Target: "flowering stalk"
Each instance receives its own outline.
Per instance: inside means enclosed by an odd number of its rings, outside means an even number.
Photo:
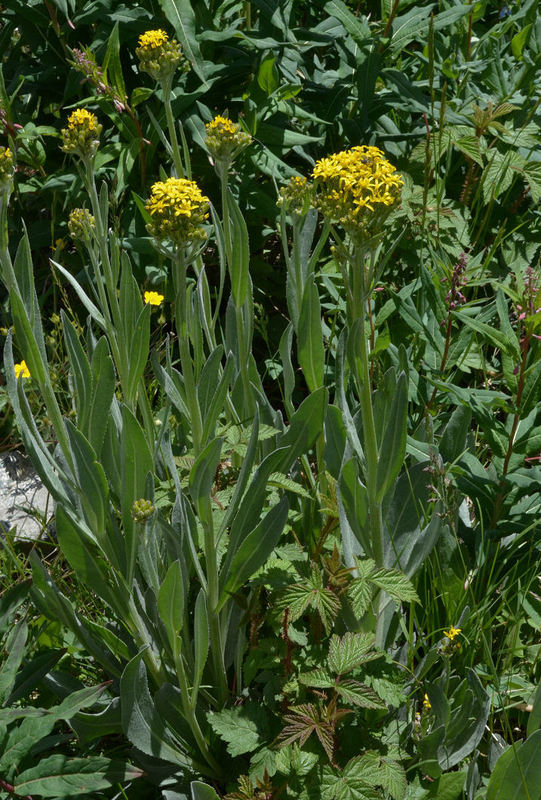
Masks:
[[[139,67],[141,71],[147,72],[159,83],[162,88],[169,138],[177,178],[184,178],[185,172],[180,151],[176,128],[171,105],[171,98],[173,78],[178,67],[184,72],[189,69],[189,65],[183,54],[179,43],[175,40],[170,40],[168,34],[162,29],[148,31],[139,37],[139,43],[136,53],[140,61]]]
[[[253,306],[249,288],[249,275],[243,272],[248,269],[248,264],[242,264],[243,250],[247,249],[247,232],[244,222],[235,224],[231,217],[232,210],[241,214],[229,190],[229,173],[235,157],[252,141],[250,135],[242,131],[239,125],[224,117],[217,115],[206,127],[207,134],[206,141],[207,148],[213,160],[215,169],[220,181],[226,259],[232,286],[232,298],[234,303],[238,345],[237,362],[243,386],[244,406],[244,413],[249,418],[253,416],[255,409],[253,394],[248,372],[250,345],[251,325],[246,323],[246,310],[253,314]]]
[[[358,391],[363,433],[364,461],[363,467],[368,501],[372,556],[378,566],[384,566],[384,537],[382,517],[383,490],[378,485],[378,469],[380,458],[374,417],[368,347],[365,325],[367,306],[378,275],[377,258],[384,222],[398,200],[403,180],[378,147],[359,146],[322,159],[316,163],[313,174],[316,184],[315,204],[329,222],[338,222],[346,232],[346,238],[343,242],[333,229],[336,245],[334,252],[343,276],[346,293],[347,317],[349,332],[348,352],[351,372]]]

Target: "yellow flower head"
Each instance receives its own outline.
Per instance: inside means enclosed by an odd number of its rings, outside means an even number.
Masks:
[[[217,115],[211,122],[206,124],[206,144],[209,151],[216,162],[226,162],[226,165],[230,164],[239,152],[251,142],[252,138],[249,134],[243,131],[238,124],[223,116]]]
[[[151,188],[151,195],[145,206],[151,217],[151,221],[147,227],[152,236],[159,240],[170,240],[177,244],[185,244],[206,238],[206,234],[201,226],[208,217],[209,198],[204,195],[194,181],[178,178],[170,178],[163,182],[156,182]]]
[[[149,51],[161,47],[169,41],[169,35],[162,29],[158,29],[156,30],[151,30],[146,32],[139,37],[138,44],[139,48]]]
[[[336,153],[317,162],[312,174],[316,182],[316,205],[328,219],[339,222],[350,232],[367,231],[379,225],[399,198],[403,179],[379,148],[371,146],[357,146],[349,150]]]
[[[445,637],[446,637],[451,641],[452,641],[461,633],[461,629],[453,626],[451,626],[449,630],[443,632]]]
[[[91,233],[95,230],[95,221],[94,217],[87,209],[77,208],[70,212],[68,223],[68,229],[72,239],[85,241],[90,238]]]
[[[427,693],[424,694],[423,703],[423,708],[428,711],[432,708],[430,700]]]
[[[164,299],[164,296],[154,291],[145,291],[144,296],[144,300],[145,304],[149,304],[153,306],[160,306]]]
[[[14,173],[14,160],[10,148],[2,146],[0,148],[0,191],[5,186],[10,186]]]
[[[93,157],[98,149],[99,143],[99,138],[102,128],[94,114],[84,109],[76,109],[69,117],[67,123],[67,127],[61,130],[62,139],[62,143],[61,147],[64,152],[78,155],[84,158],[89,156]]]
[[[15,373],[17,379],[21,378],[25,379],[26,378],[30,378],[30,372],[26,364],[25,360],[23,360],[19,363],[14,365],[14,369]]]
[[[179,64],[184,72],[190,67],[183,55],[180,44],[175,40],[170,40],[168,35],[163,29],[149,30],[140,36],[136,50],[140,63],[139,70],[149,73],[156,81],[170,83],[173,75]]]

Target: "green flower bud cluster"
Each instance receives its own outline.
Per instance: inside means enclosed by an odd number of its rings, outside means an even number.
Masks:
[[[312,187],[305,177],[296,176],[291,178],[287,184],[280,189],[277,205],[284,208],[286,212],[299,217],[305,216],[311,206],[312,196]]]
[[[155,508],[150,500],[144,499],[139,499],[132,504],[131,514],[132,518],[138,523],[144,523],[150,518],[155,511]]]
[[[72,239],[77,240],[88,241],[95,230],[95,221],[94,217],[87,209],[77,208],[70,212],[68,223],[68,229]]]

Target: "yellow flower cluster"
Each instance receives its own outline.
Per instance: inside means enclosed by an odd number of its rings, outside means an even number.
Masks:
[[[138,42],[139,48],[149,51],[161,47],[169,41],[168,34],[162,29],[157,29],[155,30],[151,30],[146,32],[140,36]]]
[[[21,378],[25,379],[30,377],[30,372],[24,359],[20,363],[14,364],[14,368],[15,374],[17,379]]]
[[[10,148],[2,146],[0,148],[0,187],[1,189],[3,184],[8,186],[11,182],[14,172],[14,160]]]
[[[357,146],[349,150],[336,153],[317,162],[312,174],[317,186],[316,204],[323,214],[331,220],[339,222],[349,231],[373,229],[388,213],[390,209],[398,200],[403,180],[379,148],[371,146]]]
[[[144,303],[153,306],[160,306],[164,299],[164,296],[154,291],[145,291],[144,296]]]
[[[189,65],[182,53],[181,46],[175,39],[170,40],[168,35],[163,29],[149,30],[140,36],[136,50],[140,63],[140,70],[148,73],[157,81],[168,84],[170,89],[173,74],[180,64],[183,71],[189,70]]]
[[[70,212],[68,223],[68,228],[71,238],[75,240],[79,239],[85,241],[89,238],[91,233],[95,230],[95,221],[94,217],[87,209],[77,208]]]
[[[62,150],[65,152],[79,155],[83,158],[90,156],[94,156],[99,145],[99,138],[102,128],[94,114],[84,109],[76,109],[68,118],[67,128],[62,129],[61,133],[62,137]]]
[[[238,153],[251,142],[252,138],[249,134],[241,130],[240,126],[224,116],[217,115],[211,122],[206,124],[206,145],[213,158],[217,161],[224,161],[230,164]]]
[[[151,188],[151,195],[145,206],[151,217],[151,221],[147,227],[152,236],[159,240],[169,240],[182,245],[206,238],[206,234],[201,226],[208,217],[209,200],[201,191],[194,181],[180,178],[170,178],[164,182],[156,182]]]
[[[455,638],[461,633],[461,629],[453,626],[451,626],[449,630],[443,632],[445,637],[446,637],[451,641]]]

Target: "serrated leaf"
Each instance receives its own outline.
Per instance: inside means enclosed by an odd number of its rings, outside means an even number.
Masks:
[[[227,743],[227,751],[233,757],[256,750],[261,744],[260,734],[257,723],[254,718],[256,714],[254,705],[248,710],[244,707],[239,706],[214,713],[208,713],[207,718],[212,728],[219,737]]]
[[[314,688],[330,688],[335,685],[335,681],[326,670],[319,668],[306,673],[301,674],[298,679],[301,684]]]
[[[305,583],[292,585],[284,593],[279,604],[281,608],[288,607],[290,612],[290,620],[294,621],[302,616],[309,607],[316,610],[319,614],[328,634],[332,624],[340,608],[340,602],[335,593],[323,586],[322,576],[317,569],[313,569],[310,577]]]
[[[104,757],[78,758],[70,758],[60,753],[41,760],[36,766],[18,775],[14,784],[14,789],[17,795],[26,796],[30,794],[54,798],[72,797],[102,790],[121,782],[139,777],[143,772],[120,762],[116,762]]]
[[[268,484],[277,488],[292,492],[309,500],[311,499],[310,493],[302,486],[300,484],[281,473],[272,473],[268,479]]]
[[[331,672],[340,675],[345,674],[361,664],[378,657],[379,654],[373,651],[375,636],[370,633],[359,633],[347,632],[342,638],[335,635],[331,637],[329,647],[328,666]]]
[[[416,591],[411,581],[402,573],[397,570],[387,569],[382,568],[374,571],[370,576],[369,580],[379,588],[383,590],[393,598],[399,602],[420,602]]]
[[[347,590],[347,595],[351,603],[354,614],[357,618],[361,618],[367,611],[369,609],[373,593],[372,587],[368,581],[364,579],[354,579],[348,587]]]
[[[334,745],[334,730],[330,723],[324,718],[319,710],[312,704],[302,704],[290,708],[291,714],[285,715],[284,720],[287,723],[279,737],[283,745],[291,744],[298,741],[302,747],[314,731],[330,761],[332,761]]]
[[[371,688],[362,683],[350,679],[337,683],[336,690],[343,700],[350,704],[366,708],[381,709],[385,708],[385,703],[381,700],[376,692]]]

